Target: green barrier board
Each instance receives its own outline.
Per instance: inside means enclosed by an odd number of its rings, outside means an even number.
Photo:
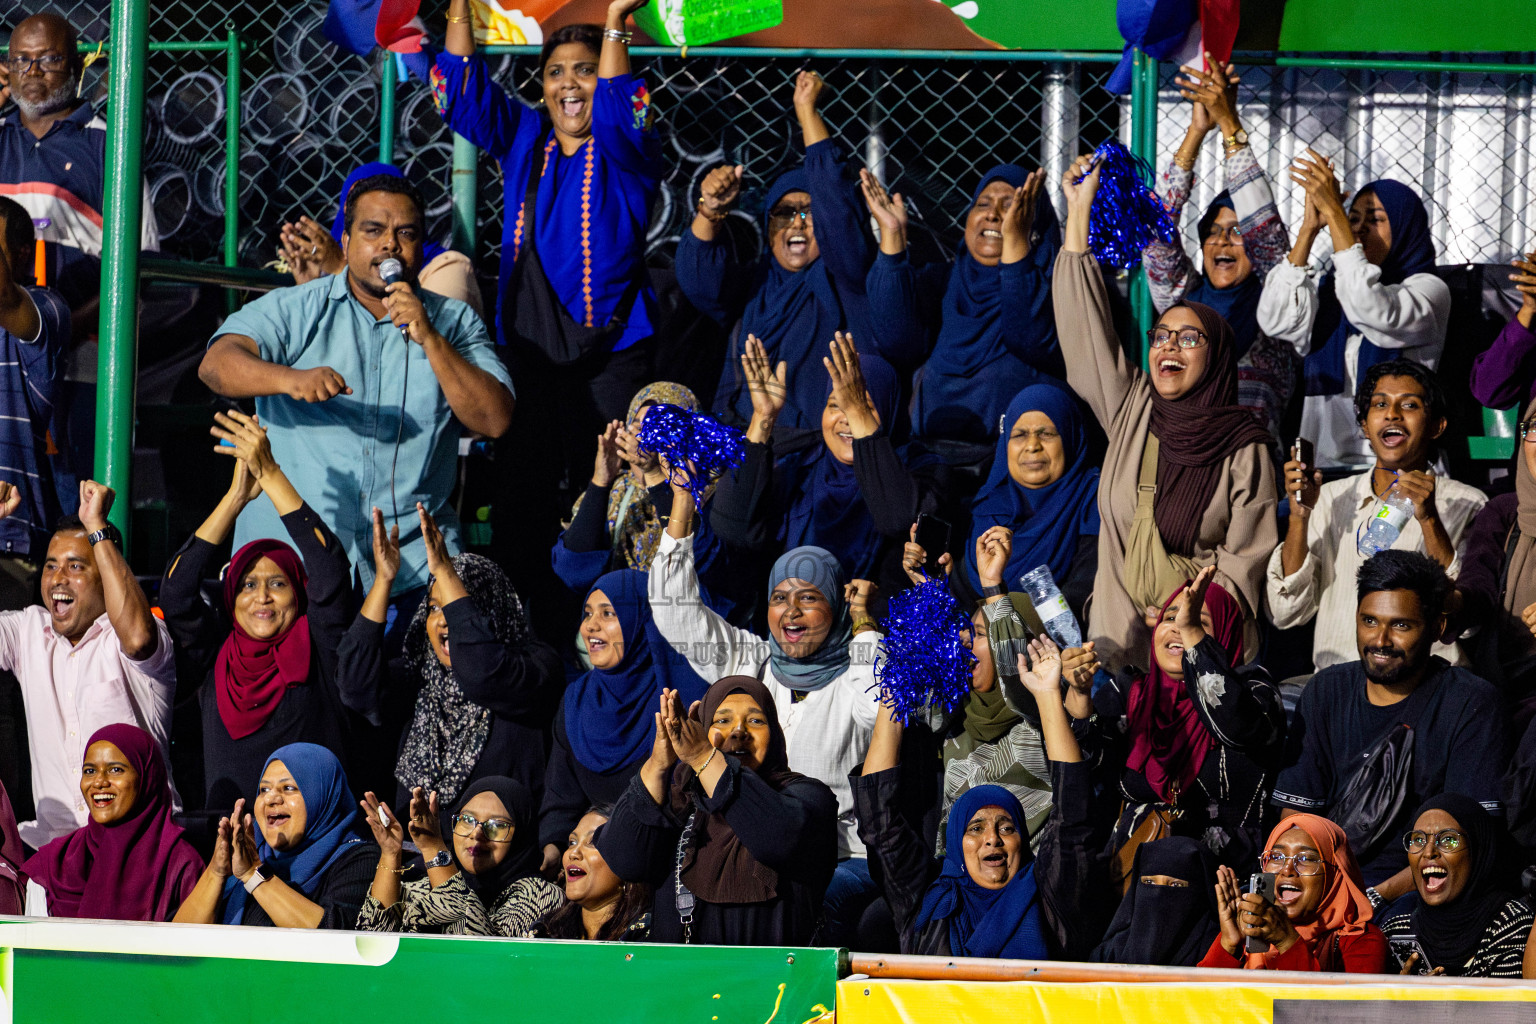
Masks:
[[[835,1000],[837,949],[739,948],[537,941],[209,926],[147,925],[15,920],[0,922],[0,1021],[29,1024],[297,1024],[389,1021],[425,1015],[432,1020],[488,1020],[503,1024],[571,1020],[692,1024],[799,1024],[829,1017]]]

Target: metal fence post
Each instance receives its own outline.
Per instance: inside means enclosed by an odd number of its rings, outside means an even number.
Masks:
[[[1078,66],[1074,63],[1052,62],[1047,67],[1042,93],[1041,116],[1041,164],[1046,174],[1046,185],[1061,217],[1065,215],[1065,204],[1061,200],[1061,180],[1082,147],[1080,143],[1081,100],[1078,83]]]
[[[108,124],[105,163],[106,188],[103,235],[95,459],[96,476],[118,493],[110,517],[129,542],[132,504],[130,491],[137,329],[137,301],[143,189],[141,167],[145,119],[148,0],[113,0],[110,75],[110,99],[113,115]]]
[[[238,266],[239,240],[239,213],[240,183],[239,179],[240,143],[241,44],[239,31],[231,21],[228,27],[226,58],[225,145],[224,220],[224,262],[227,267]],[[239,304],[235,290],[225,289],[226,312],[233,313]]]
[[[380,84],[380,117],[379,162],[393,164],[394,158],[397,114],[396,113],[397,72],[395,54],[385,49],[382,53],[382,60]]]
[[[1146,161],[1147,165],[1155,169],[1157,154],[1158,66],[1156,60],[1138,49],[1134,55],[1132,86],[1132,144],[1130,148],[1133,154]],[[1130,289],[1130,300],[1139,328],[1143,333],[1151,327],[1155,318],[1150,292],[1147,285],[1144,266],[1139,265],[1131,276]],[[1144,339],[1141,344],[1143,368],[1147,366],[1147,352]]]
[[[453,141],[452,169],[451,173],[453,210],[452,219],[452,241],[454,249],[467,255],[473,260],[478,256],[478,148],[471,142],[455,133]]]

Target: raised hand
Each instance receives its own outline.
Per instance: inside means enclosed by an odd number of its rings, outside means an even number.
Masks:
[[[1432,471],[1415,470],[1399,473],[1394,486],[1413,503],[1415,517],[1422,525],[1438,517],[1435,501],[1436,477]]]
[[[105,529],[115,496],[113,489],[93,480],[82,480],[79,485],[79,499],[78,518],[89,533]]]
[[[660,710],[654,714],[656,731],[653,740],[653,745],[646,766],[665,774],[678,762],[678,755],[672,744],[666,716],[669,709],[668,691],[664,689],[659,700]]]
[[[1024,185],[1016,189],[1009,205],[1003,212],[1002,222],[1003,246],[1001,262],[1007,264],[1019,262],[1027,257],[1031,249],[1034,222],[1038,208],[1038,200],[1045,183],[1045,173],[1043,169],[1037,169],[1029,174]]]
[[[254,830],[254,820],[251,814],[244,813],[246,801],[242,798],[237,801],[230,817],[232,842],[231,851],[231,873],[243,881],[262,863],[258,851]]]
[[[1536,252],[1528,253],[1522,258],[1512,259],[1511,264],[1518,272],[1509,275],[1509,280],[1515,283],[1516,289],[1522,294],[1522,305],[1517,315],[1522,325],[1529,329],[1536,320]]]
[[[1236,874],[1230,866],[1222,865],[1217,868],[1217,880],[1214,888],[1218,911],[1221,945],[1226,952],[1235,958],[1244,955],[1244,936],[1239,924],[1239,902],[1241,895]]]
[[[710,742],[707,727],[694,714],[700,706],[698,702],[687,712],[683,711],[677,690],[663,690],[663,719],[671,746],[679,759],[697,771],[702,768],[714,749]]]
[[[770,430],[787,401],[787,363],[783,360],[773,367],[762,343],[755,335],[749,334],[741,357],[744,375],[748,385],[753,411],[753,426],[762,426]],[[750,438],[758,442],[757,436]]]
[[[1236,91],[1240,79],[1231,63],[1217,62],[1208,52],[1204,54],[1207,70],[1188,65],[1182,66],[1176,84],[1182,96],[1194,104],[1197,118],[1204,114],[1208,126],[1218,126],[1226,136],[1232,134],[1240,126],[1236,111]]]
[[[1063,176],[1062,181],[1063,192],[1070,209],[1081,209],[1085,214],[1090,207],[1098,186],[1100,166],[1093,154],[1084,154],[1076,159]]]
[[[439,581],[450,574],[456,575],[445,539],[433,516],[427,511],[423,503],[417,501],[417,510],[427,557],[427,567],[430,574]]]
[[[1074,691],[1085,696],[1091,694],[1094,675],[1101,665],[1095,651],[1095,641],[1089,640],[1080,647],[1069,648],[1062,652],[1062,675]]]
[[[1291,180],[1303,188],[1312,204],[1316,207],[1320,222],[1332,224],[1335,218],[1342,218],[1347,224],[1347,213],[1344,208],[1345,194],[1336,178],[1333,161],[1320,155],[1308,147],[1305,154],[1297,158],[1290,170]]]
[[[908,577],[916,584],[921,584],[928,578],[925,569],[928,557],[926,550],[916,542],[916,522],[909,530],[909,541],[904,544],[902,566]],[[946,576],[951,572],[953,559],[946,551],[939,556],[937,563],[943,570]]]
[[[821,97],[826,88],[825,82],[817,72],[807,70],[799,72],[796,78],[793,103],[797,113],[815,112]]]
[[[736,205],[740,195],[744,169],[742,165],[724,165],[712,169],[701,184],[699,201],[700,211],[707,219],[718,220]]]
[[[626,19],[635,11],[646,6],[649,0],[614,0],[608,7],[608,12],[610,20],[617,18],[621,24]]]
[[[880,245],[883,252],[894,255],[904,252],[907,244],[906,235],[909,220],[906,204],[900,193],[888,193],[869,170],[860,169],[860,187],[868,209],[880,228]]]
[[[1201,568],[1181,596],[1181,600],[1174,622],[1179,632],[1187,656],[1206,636],[1201,615],[1208,589],[1216,571],[1215,564]]]
[[[1013,531],[1005,526],[995,525],[978,537],[975,546],[975,557],[979,579],[983,587],[1002,586],[1002,577],[1012,553]]]
[[[278,467],[272,452],[266,429],[256,416],[247,415],[236,408],[215,413],[215,426],[210,429],[210,434],[224,442],[214,447],[214,451],[237,458],[247,467],[252,477],[259,483],[265,475]]]
[[[0,521],[15,513],[22,502],[22,493],[19,487],[6,481],[0,480]]]
[[[398,524],[391,525],[386,531],[382,512],[376,505],[372,510],[372,539],[375,573],[380,578],[391,582],[397,577],[401,562]]]
[[[850,431],[855,439],[872,436],[881,426],[879,417],[870,399],[852,334],[838,331],[829,345],[830,357],[824,357],[823,362],[831,379],[833,399],[848,421]]]
[[[878,588],[876,584],[866,579],[854,579],[845,585],[844,592],[844,598],[849,608],[851,617],[855,622],[869,617],[869,602]]]
[[[1292,512],[1306,518],[1315,507],[1319,498],[1323,472],[1293,459],[1286,462],[1283,468],[1285,493],[1292,498]]]
[[[413,787],[409,808],[409,819],[407,828],[412,841],[429,860],[437,851],[445,848],[441,827],[438,793],[434,790],[429,794],[421,787]]]
[[[218,878],[227,879],[232,873],[232,860],[234,824],[229,817],[222,817],[216,826],[216,840],[209,866]]]
[[[1062,674],[1062,666],[1060,650],[1049,636],[1042,635],[1030,641],[1028,645],[1029,655],[1027,659],[1023,651],[1018,654],[1017,666],[1021,681],[1027,690],[1036,697],[1037,703],[1043,699],[1060,700],[1060,682]]]
[[[592,484],[601,488],[610,488],[625,469],[619,450],[617,438],[624,425],[620,420],[613,420],[598,437]]]
[[[398,861],[402,853],[405,831],[403,825],[376,796],[372,791],[364,793],[364,798],[359,804],[365,821],[372,831],[375,841],[380,848],[382,857]]]
[[[345,267],[345,259],[339,245],[327,230],[310,216],[301,216],[297,222],[284,223],[280,229],[280,250],[298,285],[323,276],[336,273]]]

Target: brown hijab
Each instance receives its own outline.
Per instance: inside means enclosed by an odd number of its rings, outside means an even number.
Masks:
[[[710,903],[738,904],[765,902],[777,897],[778,872],[756,861],[721,813],[710,814],[696,806],[695,772],[687,765],[680,763],[674,772],[669,804],[679,817],[693,816],[691,836],[680,867],[683,884],[698,898]],[[784,734],[778,720],[775,702],[764,684],[752,676],[728,676],[714,683],[703,697],[699,719],[707,725],[724,699],[739,692],[750,696],[769,719],[770,741],[763,762],[754,773],[776,791],[805,777],[789,770]]]
[[[1524,442],[1518,445],[1516,470],[1517,522],[1520,536],[1511,555],[1504,586],[1503,605],[1513,619],[1512,628],[1503,631],[1506,649],[1511,642],[1517,643],[1519,654],[1529,654],[1536,646],[1530,632],[1521,625],[1521,616],[1524,609],[1536,601],[1536,483],[1524,455]],[[1522,423],[1536,414],[1536,399],[1526,406]]]
[[[1237,404],[1238,379],[1234,332],[1225,319],[1211,307],[1192,301],[1179,301],[1169,308],[1186,307],[1198,317],[1210,350],[1205,374],[1191,391],[1177,399],[1167,399],[1153,389],[1150,431],[1160,440],[1154,518],[1160,535],[1169,552],[1192,558],[1205,512],[1213,497],[1224,462],[1236,452],[1252,444],[1268,444],[1269,436],[1251,411]]]

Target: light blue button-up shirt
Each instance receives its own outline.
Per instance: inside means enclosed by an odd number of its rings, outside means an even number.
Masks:
[[[328,366],[338,372],[354,393],[311,404],[280,395],[257,398],[255,404],[276,458],[301,496],[323,517],[343,543],[366,588],[373,580],[371,508],[380,507],[387,526],[399,523],[402,561],[392,592],[398,594],[427,584],[428,574],[415,504],[420,500],[442,528],[451,553],[463,550],[458,520],[448,500],[455,480],[460,429],[423,349],[407,339],[388,318],[376,320],[350,292],[345,271],[306,284],[270,292],[229,317],[214,335],[236,334],[254,338],[265,361],[300,369]],[[434,327],[469,363],[491,374],[512,390],[512,380],[497,355],[481,318],[464,302],[421,290],[418,294]],[[272,503],[263,498],[249,505],[236,524],[235,547],[260,538],[287,536]]]

